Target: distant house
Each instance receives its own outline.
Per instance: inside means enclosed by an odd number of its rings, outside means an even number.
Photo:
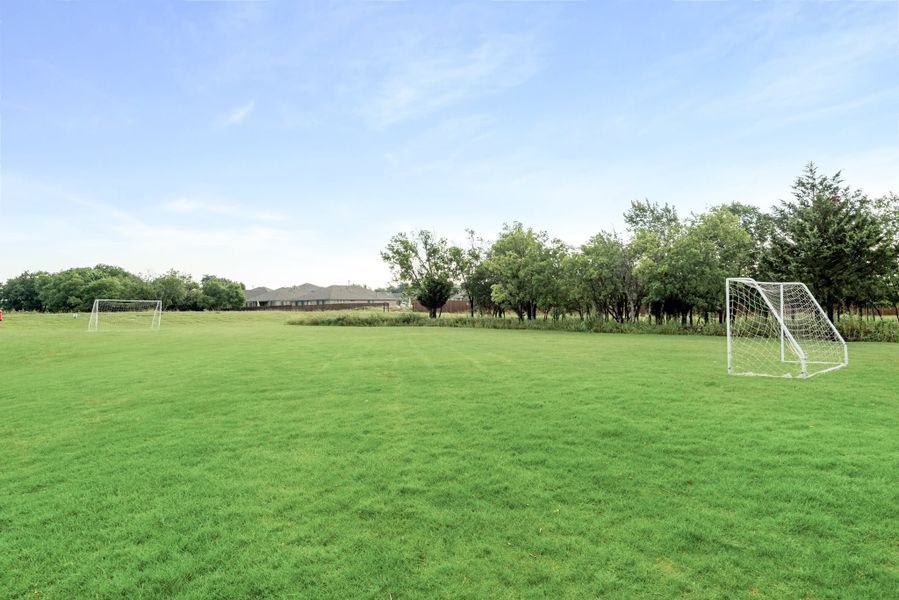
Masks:
[[[247,308],[299,307],[346,304],[365,304],[380,305],[387,304],[392,307],[400,306],[400,295],[383,292],[377,292],[358,285],[344,285],[318,286],[314,284],[306,283],[298,286],[284,287],[273,290],[265,287],[260,287],[245,291],[246,303]]]
[[[269,288],[265,287],[258,287],[249,290],[245,290],[244,294],[246,302],[245,307],[254,307],[258,306],[257,298],[273,291]]]

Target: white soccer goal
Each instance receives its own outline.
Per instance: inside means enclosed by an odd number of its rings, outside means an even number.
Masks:
[[[726,282],[727,330],[727,356],[728,372],[732,374],[806,378],[843,367],[849,363],[846,343],[804,283],[795,282],[758,282],[750,278],[728,278]]]
[[[99,330],[102,325],[103,330],[110,329],[143,329],[158,330],[161,324],[162,304],[161,300],[135,300],[95,299],[88,325],[88,332],[94,332]]]

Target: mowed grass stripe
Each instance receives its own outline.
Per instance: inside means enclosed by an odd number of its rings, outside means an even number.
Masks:
[[[635,597],[892,598],[899,582],[899,442],[897,436],[899,345],[852,344],[849,369],[805,382],[725,376],[722,338],[420,328],[313,328],[285,326],[288,315],[259,314],[166,314],[161,332],[82,332],[87,323],[71,317],[16,315],[0,329],[0,355],[5,366],[0,401],[0,583],[9,597],[180,597]]]

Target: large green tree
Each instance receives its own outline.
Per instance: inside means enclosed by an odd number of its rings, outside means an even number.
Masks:
[[[204,310],[238,310],[244,307],[245,303],[244,287],[241,283],[224,278],[211,275],[204,275],[201,281],[202,298],[199,303]]]
[[[749,236],[752,244],[749,253],[749,261],[744,274],[760,280],[771,279],[764,270],[764,258],[768,251],[773,228],[773,221],[770,214],[755,206],[741,203],[734,202],[714,207],[712,211],[725,210],[736,216],[739,225]]]
[[[122,279],[112,276],[103,276],[97,279],[91,279],[85,283],[83,291],[80,295],[83,296],[88,303],[92,303],[94,299],[119,299],[123,298],[138,299],[144,299],[125,293],[126,284]]]
[[[484,241],[477,237],[473,230],[466,230],[468,238],[467,247],[455,246],[449,246],[448,252],[454,278],[458,283],[459,289],[468,297],[470,314],[473,318],[475,311],[475,298],[477,290],[476,273],[484,258]]]
[[[152,280],[151,284],[156,298],[162,301],[163,309],[168,310],[172,308],[179,308],[183,307],[190,285],[194,282],[190,276],[173,270],[170,270],[164,274],[159,276]]]
[[[492,289],[496,281],[488,263],[485,261],[479,264],[474,270],[468,282],[468,286],[475,308],[482,314],[489,314],[496,317],[500,317],[504,316],[505,307],[495,301],[492,295]]]
[[[49,274],[43,271],[31,272],[26,271],[21,274],[6,281],[0,293],[0,308],[31,311],[44,310],[40,295],[41,290],[49,278]]]
[[[581,246],[582,264],[581,275],[584,289],[597,315],[611,318],[622,323],[638,313],[642,298],[642,291],[635,273],[635,263],[626,243],[614,234],[602,232],[592,237],[586,244]]]
[[[751,235],[741,223],[739,216],[726,206],[719,206],[695,217],[690,221],[684,233],[675,244],[673,255],[676,264],[674,277],[679,283],[681,289],[680,293],[689,311],[699,310],[707,321],[710,312],[714,312],[723,320],[724,311],[725,281],[727,277],[748,276],[754,267],[756,245]]]
[[[526,228],[520,223],[516,222],[510,225],[507,224],[489,250],[486,262],[494,283],[491,288],[491,294],[493,301],[514,311],[520,320],[536,318],[538,304],[552,293],[547,287],[553,285],[550,275],[555,263],[549,244],[549,238],[545,232],[536,232],[530,228]]]
[[[40,291],[40,298],[43,308],[51,312],[61,312],[83,310],[89,310],[94,298],[89,296],[90,291],[88,287],[93,280],[91,268],[72,268],[50,275]]]
[[[625,221],[632,236],[628,248],[634,262],[634,276],[640,284],[642,292],[651,314],[659,321],[665,316],[684,314],[685,299],[681,295],[671,263],[673,247],[683,233],[684,227],[674,208],[666,204],[662,205],[645,200],[632,202],[630,209],[624,215]]]
[[[0,292],[0,307],[21,310],[45,310],[53,312],[90,310],[94,300],[99,298],[114,299],[162,300],[164,309],[201,310],[207,309],[224,310],[238,310],[245,304],[243,284],[216,276],[206,275],[199,284],[189,275],[172,270],[161,276],[151,279],[131,273],[120,267],[101,264],[94,267],[82,267],[69,269],[51,274],[43,272],[34,273],[26,272],[7,281]]]
[[[894,193],[890,193],[874,201],[874,206],[881,220],[887,242],[892,248],[892,267],[887,269],[878,282],[877,291],[879,303],[892,306],[898,321],[899,319],[899,196]]]
[[[440,310],[453,294],[453,280],[456,269],[447,239],[438,237],[428,230],[419,230],[408,233],[400,233],[392,237],[387,246],[381,253],[382,260],[389,265],[396,281],[408,285],[413,297],[427,309],[431,318],[436,318]]]
[[[766,259],[768,270],[780,278],[805,281],[832,320],[836,308],[848,301],[868,302],[874,299],[866,297],[873,292],[870,283],[883,277],[894,267],[893,250],[886,235],[882,219],[878,218],[870,202],[860,190],[854,190],[845,184],[839,172],[831,176],[821,175],[813,163],[809,163],[793,185],[793,199],[781,202],[773,211],[771,247]]]
[[[146,280],[117,266],[101,264],[94,267],[81,267],[69,269],[44,276],[40,287],[39,296],[42,309],[53,312],[90,310],[94,300],[99,298],[112,299],[155,299],[153,291]]]
[[[537,298],[537,306],[543,313],[545,319],[551,314],[554,319],[559,317],[569,301],[570,292],[568,283],[563,276],[563,265],[571,250],[568,245],[556,238],[546,240],[542,253],[538,255],[539,263],[536,270]]]

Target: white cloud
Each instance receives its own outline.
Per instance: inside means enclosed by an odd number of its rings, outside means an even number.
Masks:
[[[245,228],[235,228],[208,230],[185,227],[159,227],[142,223],[135,226],[113,225],[109,229],[118,233],[133,245],[139,245],[143,243],[155,245],[159,244],[184,248],[200,249],[207,248],[226,248],[231,249],[240,248],[257,247],[263,244],[282,243],[290,239],[290,234],[284,230],[266,227],[253,226]]]
[[[261,285],[276,287],[314,281],[324,285],[350,280],[379,286],[389,280],[389,273],[374,249],[380,244],[359,234],[351,239],[322,235],[311,228],[295,225],[277,227],[259,220],[246,222],[204,223],[197,216],[209,208],[242,217],[245,209],[183,198],[168,204],[185,216],[181,219],[156,205],[141,203],[130,205],[128,210],[117,208],[108,202],[56,185],[4,174],[0,213],[0,282],[25,270],[58,270],[102,263],[119,265],[135,273],[162,273],[172,267],[198,278],[211,273],[242,281],[250,287]]]
[[[230,111],[219,118],[217,122],[219,127],[223,128],[241,124],[254,110],[255,106],[255,99],[251,99],[249,102]]]
[[[538,71],[539,61],[535,40],[528,36],[502,36],[483,43],[471,49],[456,48],[428,54],[424,45],[405,50],[414,56],[396,57],[391,61],[372,98],[368,99],[362,113],[379,128],[408,120],[421,118],[476,97],[492,94],[524,83]]]
[[[246,219],[262,221],[280,221],[287,220],[285,216],[274,212],[262,210],[254,210],[235,205],[216,202],[210,202],[182,197],[166,202],[162,207],[167,211],[182,214],[216,215],[241,219]]]
[[[780,111],[819,105],[822,101],[838,95],[851,98],[855,95],[853,84],[871,63],[875,63],[895,53],[896,31],[885,25],[873,26],[866,26],[829,36],[823,40],[812,36],[797,39],[778,56],[755,67],[749,75],[747,82],[747,93],[742,97],[740,105],[752,110],[774,109]]]
[[[403,173],[418,174],[430,171],[456,171],[464,167],[490,138],[494,132],[495,118],[482,114],[474,114],[465,116],[446,118],[431,127],[423,128],[407,142],[385,153],[384,158],[392,167]]]

